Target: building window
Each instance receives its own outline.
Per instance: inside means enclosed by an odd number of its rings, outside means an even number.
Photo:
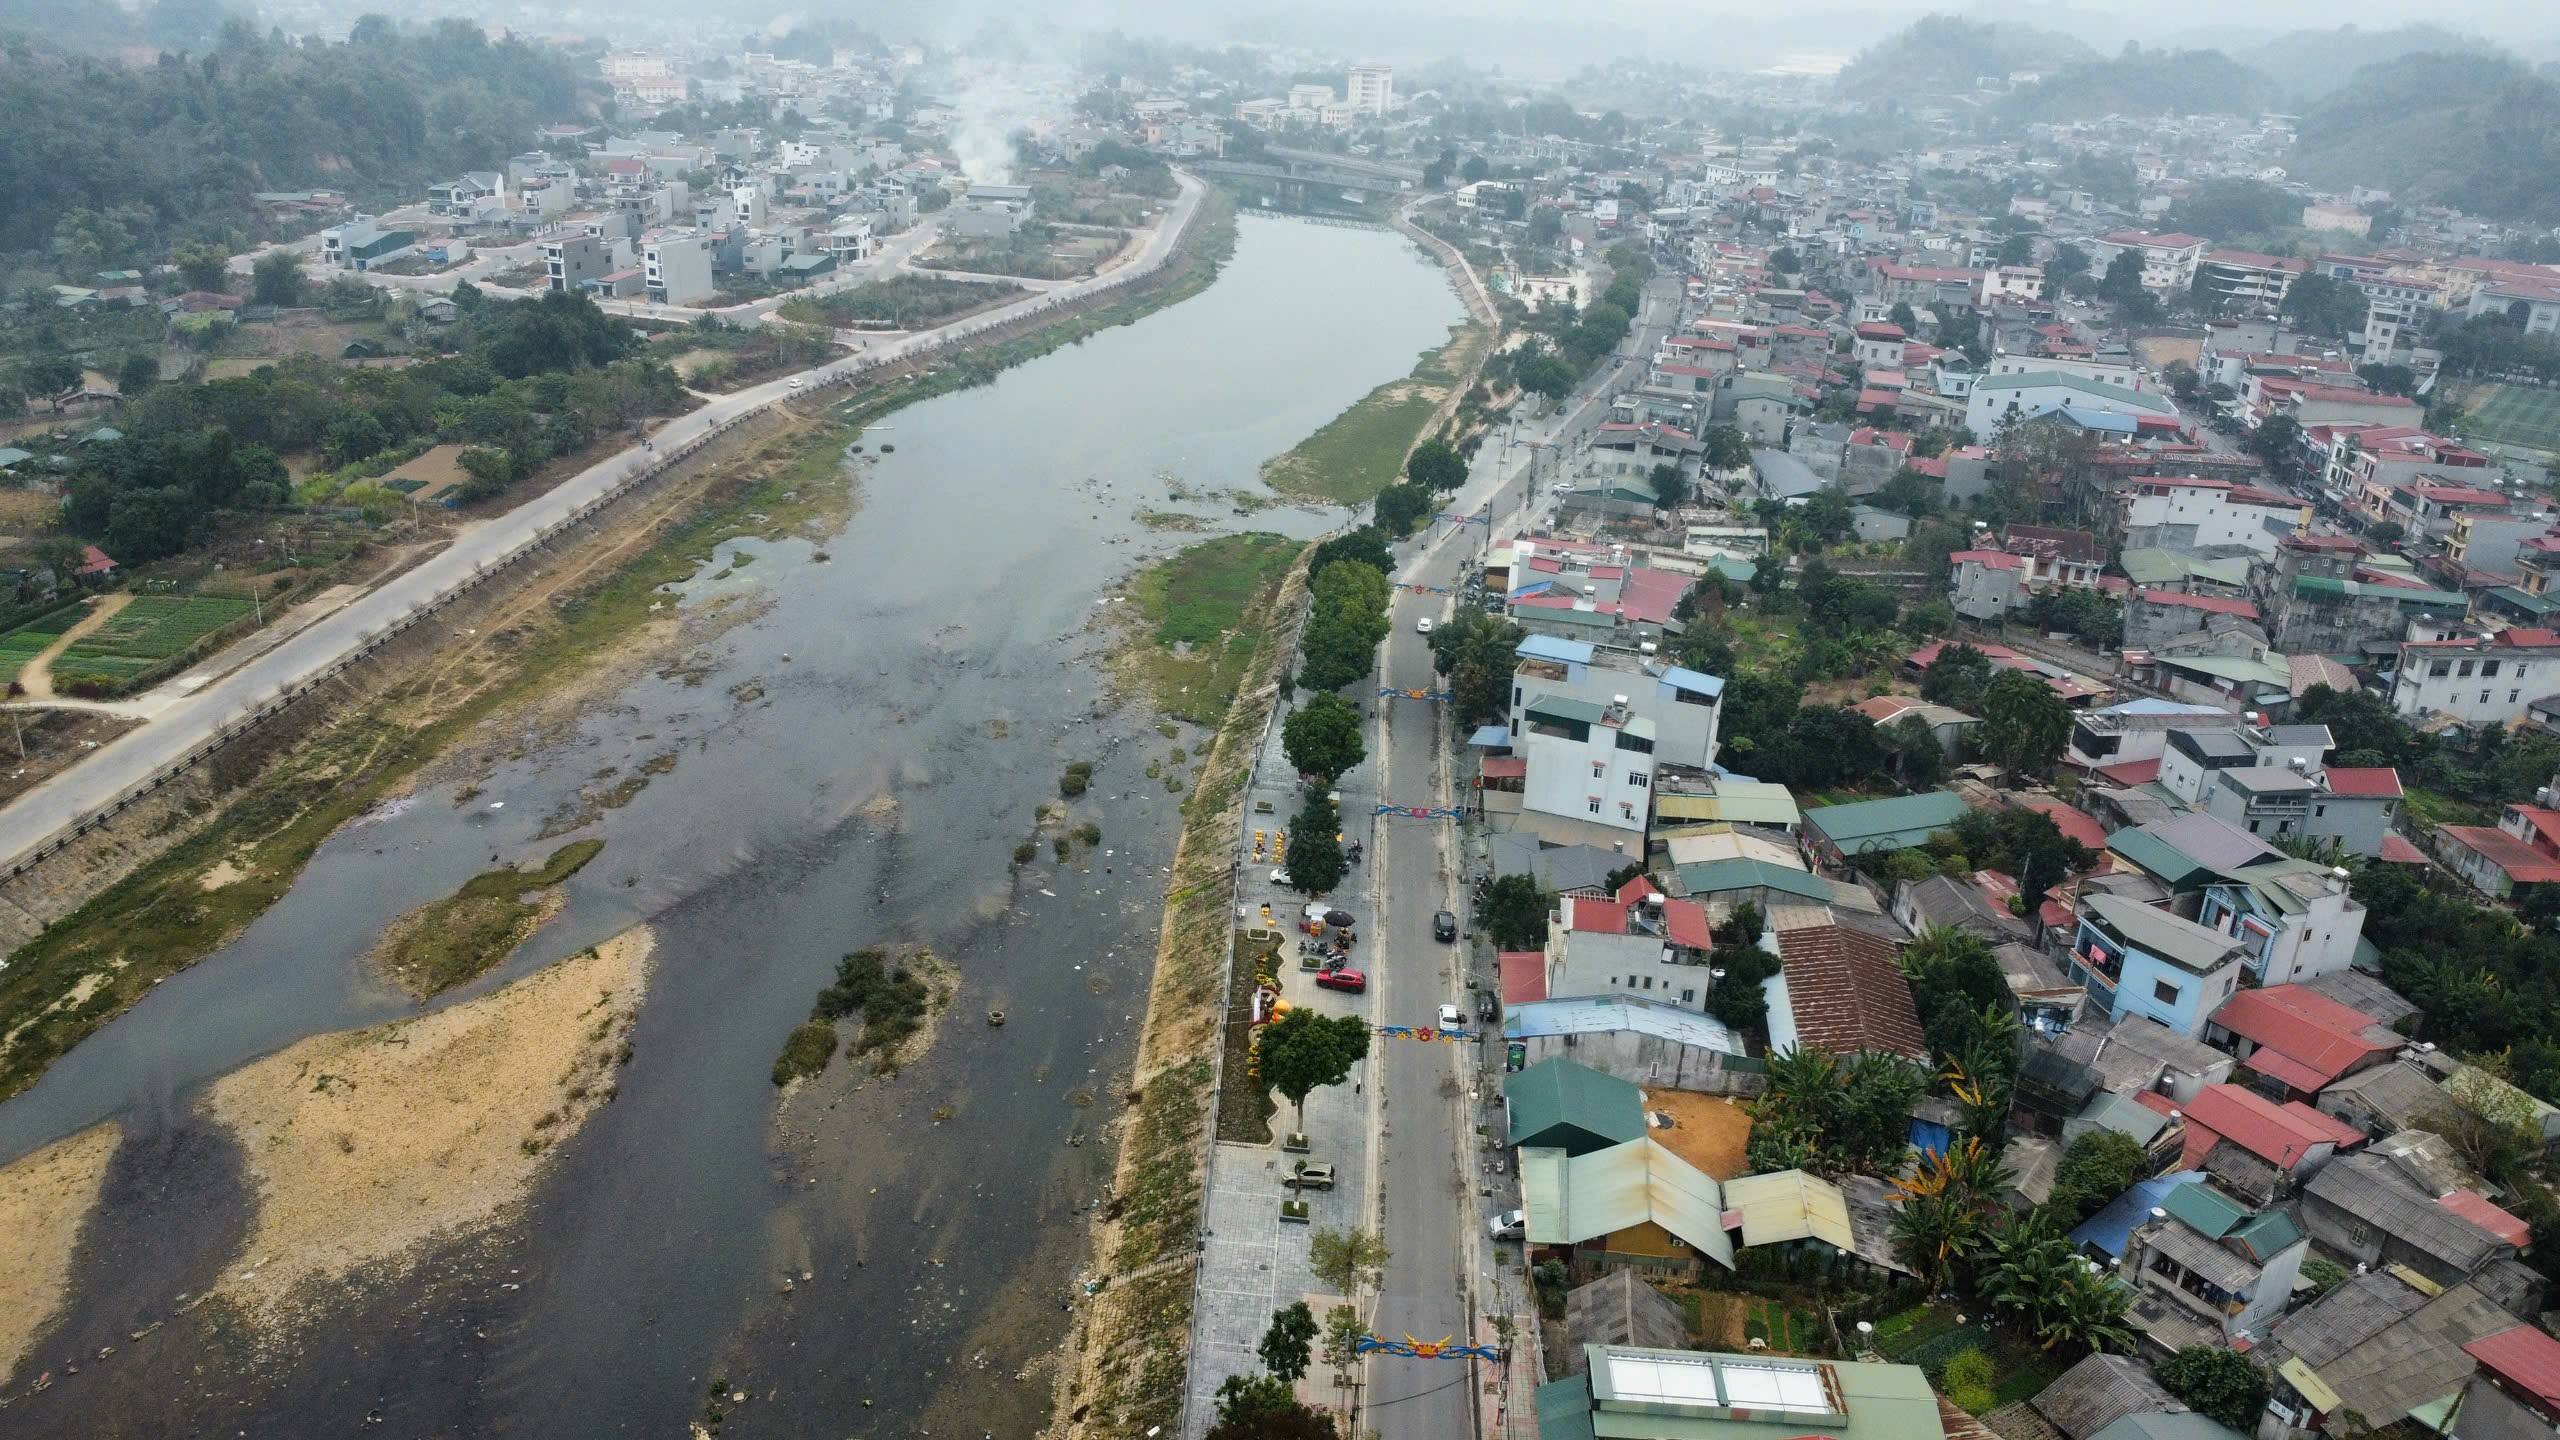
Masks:
[[[2449,674],[2449,662],[2438,660],[2430,663],[2428,674],[2430,678],[2436,678],[2443,677]]]
[[[1654,986],[1654,979],[1650,976],[1646,976],[1642,978],[1642,989],[1646,991],[1652,990]]]
[[[1600,814],[1602,809],[1602,800],[1598,797],[1588,797],[1588,807],[1589,813],[1596,815]]]
[[[1605,778],[1606,768],[1605,762],[1596,761],[1592,763],[1593,779]]]
[[[2479,701],[2483,706],[2489,703],[2491,692],[2485,689],[2479,692]]]
[[[2491,678],[2499,674],[2501,661],[2493,660],[2483,661],[2480,671],[2481,678]]]
[[[1694,989],[1683,989],[1681,996],[1682,1003],[1694,1003],[1696,996]]]
[[[2350,1222],[2348,1229],[2350,1244],[2361,1245],[2367,1242],[2368,1235],[2368,1227],[2362,1221]]]
[[[2466,678],[2473,675],[2475,662],[2468,660],[2459,662],[2456,672],[2456,678]]]
[[[1629,773],[1627,778],[1630,785],[1641,788],[1647,785],[1649,776],[1641,772]]]
[[[2155,981],[2153,993],[2156,1002],[2173,1005],[2178,1002],[2182,993],[2180,987],[2167,981]]]

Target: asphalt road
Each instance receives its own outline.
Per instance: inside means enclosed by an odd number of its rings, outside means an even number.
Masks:
[[[107,805],[267,702],[321,675],[416,610],[461,589],[474,575],[518,551],[654,461],[655,455],[636,447],[608,457],[522,505],[466,531],[450,547],[168,708],[158,719],[107,744],[80,763],[0,808],[0,866],[6,866]],[[726,422],[780,402],[811,383],[901,358],[951,335],[1003,324],[1041,305],[1089,292],[1160,263],[1204,191],[1203,183],[1184,175],[1182,195],[1137,262],[1049,294],[1037,294],[950,326],[873,344],[867,351],[717,399],[658,428],[650,442],[661,451],[672,451]]]
[[[1380,1082],[1378,1159],[1385,1179],[1383,1238],[1390,1252],[1372,1333],[1428,1341],[1471,1338],[1477,1300],[1470,1288],[1494,1204],[1477,1196],[1474,1104],[1468,1091],[1478,1058],[1466,1047],[1381,1040],[1370,1070]],[[1380,1024],[1435,1024],[1440,1004],[1466,1004],[1464,951],[1431,936],[1435,911],[1468,912],[1460,893],[1455,833],[1445,822],[1389,818],[1376,838],[1372,901],[1382,957],[1373,980]],[[1546,507],[1548,483],[1572,473],[1574,456],[1608,412],[1608,400],[1634,384],[1677,309],[1677,281],[1650,286],[1625,364],[1603,372],[1552,416],[1488,437],[1462,496],[1464,511],[1509,526]],[[1361,1427],[1395,1440],[1469,1440],[1474,1434],[1475,1365],[1382,1357],[1372,1362]],[[1434,807],[1449,804],[1448,745],[1439,706],[1390,700],[1378,722],[1381,798],[1387,804]],[[1431,689],[1437,678],[1427,640],[1414,629],[1417,619],[1448,617],[1448,596],[1399,591],[1390,608],[1392,631],[1382,647],[1382,686]],[[1455,589],[1487,542],[1492,525],[1436,526],[1398,570],[1398,582]]]

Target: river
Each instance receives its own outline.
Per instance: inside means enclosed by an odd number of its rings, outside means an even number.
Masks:
[[[723,1433],[884,1433],[927,1414],[964,1415],[977,1431],[1022,1434],[1044,1413],[1046,1381],[1011,1378],[1059,1335],[1086,1209],[1107,1179],[1106,1124],[1135,1041],[1180,797],[1143,772],[1201,736],[1159,737],[1153,715],[1112,711],[1103,670],[1119,580],[1189,538],[1140,525],[1139,510],[1190,511],[1211,526],[1317,534],[1339,515],[1285,507],[1242,519],[1215,492],[1255,489],[1258,467],[1442,342],[1463,311],[1432,262],[1391,232],[1247,219],[1226,272],[1203,295],[960,392],[899,411],[866,437],[860,507],[844,534],[826,543],[729,541],[670,604],[738,592],[762,608],[702,653],[590,707],[572,735],[529,735],[464,804],[448,785],[334,836],[295,887],[236,943],[162,985],[0,1111],[0,1159],[119,1115],[129,1136],[76,1263],[73,1313],[35,1360],[95,1352],[233,1259],[242,1200],[237,1158],[190,1108],[205,1081],[304,1036],[408,1012],[356,962],[382,925],[501,859],[526,863],[576,835],[602,835],[605,853],[569,883],[564,913],[467,997],[646,919],[658,929],[658,966],[617,1096],[564,1148],[518,1225],[357,1292],[345,1317],[252,1372],[212,1383],[174,1363],[141,1368],[111,1397],[110,1362],[27,1403],[52,1433],[269,1424],[311,1434],[380,1412],[396,1433],[661,1434],[700,1411],[710,1374],[752,1393]],[[842,952],[900,941],[928,945],[958,969],[955,1020],[1007,1009],[1005,1028],[951,1022],[921,1064],[788,1117],[796,1139],[776,1140],[771,1059]],[[1011,867],[1012,852],[1070,759],[1099,762],[1079,815],[1105,834],[1088,858]],[[623,807],[563,836],[538,834],[599,770],[671,754],[677,762]]]

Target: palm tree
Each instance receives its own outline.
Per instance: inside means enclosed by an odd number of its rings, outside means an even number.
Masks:
[[[2076,1276],[2065,1276],[2056,1292],[2051,1312],[2038,1331],[2045,1349],[2071,1352],[2103,1350],[2133,1351],[2136,1339],[2124,1319],[2132,1301],[2131,1292],[2110,1277],[2099,1275],[2084,1264]]]
[[[1957,1265],[1977,1248],[1981,1240],[1979,1218],[1969,1202],[1941,1194],[1897,1196],[1898,1206],[1889,1228],[1895,1251],[1925,1285],[1933,1290],[1947,1286]]]
[[[2015,1177],[1979,1136],[1970,1136],[1951,1145],[1945,1152],[1926,1152],[1911,1176],[1888,1178],[1888,1199],[1900,1207],[1891,1226],[1897,1249],[1926,1284],[1940,1285],[1973,1266],[1987,1238],[1989,1213]]]
[[[2062,1289],[2074,1278],[2086,1273],[2067,1240],[2053,1233],[2047,1222],[2032,1216],[1994,1230],[1987,1238],[1984,1257],[1987,1262],[1979,1287],[1983,1297],[1996,1308],[2010,1312],[2029,1328],[2040,1333],[2051,1316]]]

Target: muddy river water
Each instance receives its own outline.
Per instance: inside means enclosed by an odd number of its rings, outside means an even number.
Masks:
[[[755,617],[590,709],[571,735],[531,736],[461,803],[450,781],[335,836],[293,890],[234,945],[166,983],[0,1110],[0,1161],[112,1116],[128,1134],[79,1251],[70,1311],[34,1363],[115,1346],[237,1257],[245,1205],[238,1154],[194,1110],[205,1081],[302,1037],[407,1013],[357,962],[384,924],[501,859],[526,863],[574,836],[601,835],[607,849],[568,884],[566,910],[469,996],[645,920],[658,932],[657,966],[618,1095],[563,1149],[516,1224],[349,1291],[341,1314],[278,1346],[171,1341],[162,1360],[109,1359],[0,1415],[0,1433],[337,1433],[379,1418],[389,1434],[679,1435],[720,1377],[726,1434],[1027,1434],[1045,1412],[1047,1377],[1023,1372],[1062,1332],[1084,1218],[1108,1175],[1102,1137],[1134,1046],[1180,797],[1144,771],[1203,738],[1106,705],[1111,598],[1133,567],[1191,537],[1138,524],[1140,509],[1192,512],[1210,527],[1318,533],[1335,514],[1283,507],[1242,519],[1218,493],[1256,489],[1256,469],[1443,340],[1463,312],[1434,265],[1392,233],[1248,218],[1221,280],[1199,297],[1011,371],[992,386],[911,406],[865,437],[861,505],[844,534],[825,544],[729,542],[670,605],[735,593]],[[950,1020],[922,1061],[890,1080],[839,1068],[776,1119],[772,1058],[844,951],[894,942],[929,945],[960,977]],[[1088,856],[1010,865],[1065,762],[1097,761],[1092,791],[1077,807],[1105,836]],[[540,834],[599,771],[673,757],[629,803],[561,836]]]

